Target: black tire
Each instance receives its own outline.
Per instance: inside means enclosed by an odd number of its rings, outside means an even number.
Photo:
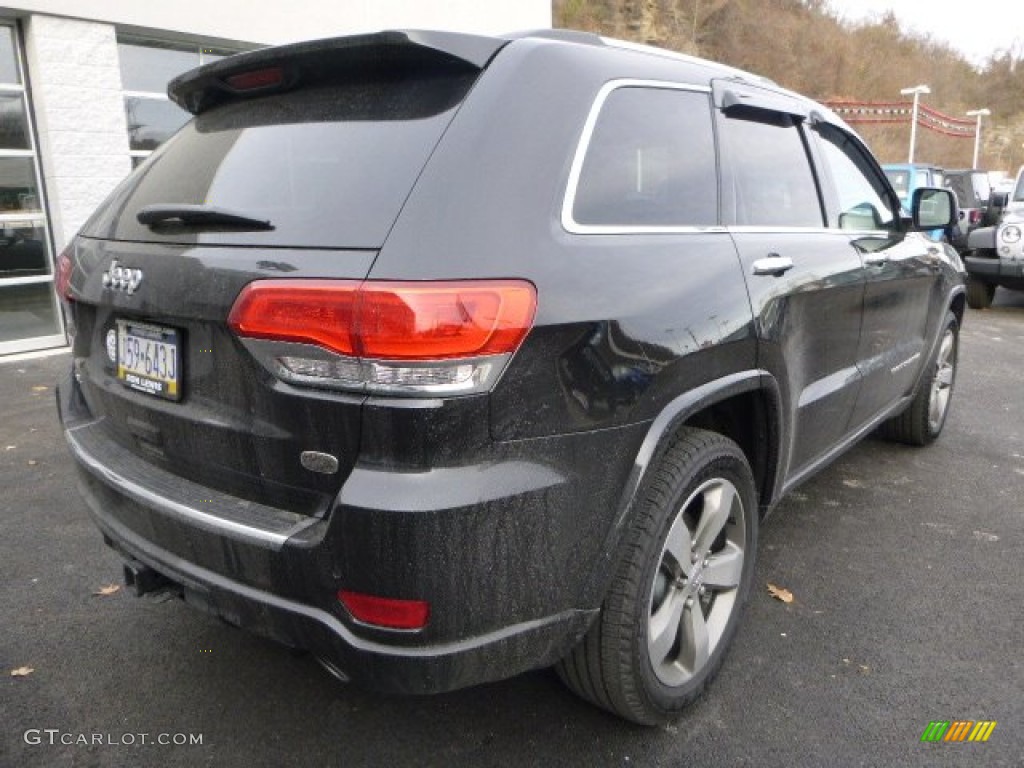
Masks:
[[[989,308],[993,301],[996,288],[994,284],[985,283],[975,278],[969,278],[967,286],[967,303],[970,308],[979,310]]]
[[[886,422],[883,428],[884,437],[910,445],[923,446],[933,442],[941,432],[947,417],[955,382],[958,354],[959,324],[953,312],[947,312],[941,339],[929,363],[914,399],[905,411]]]
[[[683,428],[652,472],[624,535],[622,553],[597,620],[579,645],[555,667],[564,683],[581,697],[630,721],[653,726],[673,719],[698,697],[721,666],[735,631],[753,579],[757,535],[758,507],[753,477],[743,451],[732,441],[714,432]],[[687,632],[697,641],[689,643]]]

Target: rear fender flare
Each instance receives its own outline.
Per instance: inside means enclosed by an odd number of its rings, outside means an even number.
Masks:
[[[600,604],[617,560],[620,543],[634,505],[640,497],[644,482],[678,428],[694,415],[714,404],[743,393],[762,392],[768,407],[767,421],[770,442],[762,487],[758,488],[761,500],[761,512],[765,514],[777,499],[782,483],[782,474],[785,464],[781,448],[787,444],[787,428],[783,414],[781,393],[775,378],[765,370],[750,370],[733,374],[707,383],[683,394],[668,403],[651,423],[639,449],[618,501],[616,513],[606,538],[603,550],[604,557],[598,559],[585,586],[582,605],[589,606]]]

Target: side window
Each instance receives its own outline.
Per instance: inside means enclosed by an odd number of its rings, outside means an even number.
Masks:
[[[871,230],[894,229],[898,223],[897,213],[883,181],[877,174],[859,143],[835,126],[821,124],[814,129],[822,140],[820,144],[824,161],[828,166],[837,194],[839,209],[837,221],[829,223],[834,227],[856,230]]]
[[[823,216],[818,190],[798,123],[787,115],[759,110],[733,110],[724,116],[722,123],[724,151],[728,153],[732,183],[729,193],[733,195],[737,225],[822,228]]]
[[[601,107],[582,165],[572,205],[572,218],[575,223],[586,226],[658,227],[663,226],[714,226],[718,218],[716,163],[709,97],[707,93],[667,88],[624,86],[611,91]]]

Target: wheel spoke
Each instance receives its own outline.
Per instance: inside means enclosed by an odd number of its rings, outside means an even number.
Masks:
[[[707,624],[699,601],[691,600],[683,612],[682,623],[683,637],[678,661],[689,670],[691,674],[695,674],[707,661],[710,654],[710,642]]]
[[[942,342],[938,361],[941,368],[942,367],[947,367],[950,363],[952,355],[954,341],[954,337],[951,332],[947,332]]]
[[[735,588],[739,585],[743,566],[744,554],[741,548],[733,542],[727,542],[725,547],[722,551],[709,555],[708,564],[703,571],[703,583],[709,588],[719,590]]]
[[[686,601],[679,589],[670,589],[662,603],[651,617],[648,630],[648,647],[651,661],[657,664],[664,662],[668,656],[679,634],[681,621]]]
[[[698,525],[695,537],[697,544],[696,550],[700,553],[706,553],[714,541],[724,528],[732,511],[733,505],[736,499],[736,489],[729,483],[720,483],[707,489],[704,493],[704,509]]]
[[[948,330],[942,341],[936,363],[936,369],[932,383],[930,400],[928,406],[928,415],[929,425],[932,430],[938,429],[944,417],[948,405],[955,372],[954,364],[955,344],[955,336]]]
[[[670,571],[677,571],[688,576],[692,565],[692,535],[681,513],[679,514],[670,530],[666,540],[663,558],[666,560]]]

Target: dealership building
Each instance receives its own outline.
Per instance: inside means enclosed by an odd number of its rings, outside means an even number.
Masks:
[[[54,264],[56,257],[109,192],[160,143],[184,123],[188,115],[167,99],[165,88],[169,79],[194,67],[244,50],[299,40],[389,29],[436,29],[493,34],[551,26],[551,0],[295,0],[283,7],[237,0],[172,0],[162,3],[133,0],[38,0],[0,5],[0,337],[0,360],[11,354],[64,347],[66,338],[54,291]]]

